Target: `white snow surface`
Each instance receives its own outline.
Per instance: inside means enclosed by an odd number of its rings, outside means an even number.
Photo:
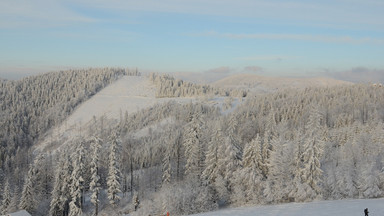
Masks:
[[[246,207],[226,209],[217,211],[197,214],[193,216],[364,216],[364,209],[368,208],[369,212],[369,216],[380,216],[384,215],[384,198],[379,199],[366,199],[348,200],[326,201],[318,201],[307,203],[294,203],[275,205],[270,205],[250,207]]]
[[[80,105],[61,125],[56,127],[45,135],[45,138],[36,146],[36,150],[41,151],[47,150],[53,141],[61,139],[65,137],[69,140],[72,138],[80,135],[80,133],[85,133],[87,124],[91,123],[93,118],[95,117],[99,118],[103,116],[109,119],[120,120],[120,113],[123,117],[126,111],[131,114],[145,108],[150,107],[158,103],[163,103],[172,100],[182,103],[190,102],[194,98],[155,98],[156,89],[155,85],[145,76],[125,76],[106,87],[98,93]]]
[[[5,216],[31,216],[31,214],[29,214],[26,210],[22,210],[20,211],[8,214]]]
[[[99,117],[104,115],[108,118],[113,118],[118,119],[120,115],[120,112],[128,111],[130,113],[146,107],[154,105],[159,100],[155,99],[155,88],[146,77],[138,76],[125,76],[105,88],[81,105],[76,110],[67,120],[67,125],[81,124],[85,124],[91,120],[94,116]]]

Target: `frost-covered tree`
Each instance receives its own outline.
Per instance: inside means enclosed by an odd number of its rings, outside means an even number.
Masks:
[[[162,172],[163,170],[162,180],[163,184],[169,184],[171,181],[171,159],[170,150],[168,147],[164,153],[162,164]]]
[[[272,145],[271,142],[273,137],[273,133],[271,131],[267,130],[264,133],[262,148],[262,161],[261,165],[262,173],[265,180],[269,174],[270,162],[270,157],[272,149]]]
[[[33,178],[32,165],[31,167],[26,178],[22,192],[21,198],[19,206],[20,209],[23,209],[31,213],[34,212],[34,211],[36,204],[34,193],[33,182]]]
[[[233,145],[229,137],[224,137],[224,143],[220,146],[219,150],[219,154],[218,165],[219,174],[215,182],[215,187],[219,194],[219,195],[224,202],[228,202],[230,198],[226,197],[231,193],[236,182],[234,177],[235,173],[240,167],[241,162],[238,157],[238,148]]]
[[[56,167],[55,180],[54,186],[53,188],[49,212],[51,216],[52,215],[63,216],[67,216],[69,212],[69,204],[72,199],[71,193],[72,179],[72,169],[71,160],[69,154],[65,151],[60,151],[59,154],[60,158],[58,163]]]
[[[202,169],[202,151],[201,132],[202,122],[201,122],[199,113],[195,113],[192,117],[191,121],[187,127],[185,133],[184,143],[183,144],[185,148],[186,165],[185,166],[185,173],[188,177],[188,175],[194,176],[198,178],[200,177]]]
[[[11,189],[10,188],[9,182],[8,179],[5,183],[3,191],[2,206],[1,210],[3,215],[8,214],[10,209],[9,209],[12,199]]]
[[[261,145],[261,140],[258,133],[255,138],[249,143],[245,146],[242,159],[243,168],[241,170],[241,177],[244,181],[245,193],[247,201],[254,199],[258,199],[262,188],[261,186],[262,182],[262,168]]]
[[[323,150],[323,141],[319,137],[317,133],[320,127],[321,118],[321,114],[316,110],[318,109],[313,109],[310,115],[309,120],[306,131],[306,137],[304,142],[303,151],[303,164],[304,166],[301,171],[301,176],[303,183],[309,186],[311,190],[308,190],[306,196],[309,198],[313,198],[317,196],[321,195],[321,188],[320,184],[322,180],[322,176],[323,170],[322,172],[320,160],[322,156]]]
[[[91,201],[94,205],[95,206],[95,210],[94,215],[98,216],[100,200],[99,199],[101,187],[100,183],[99,168],[100,164],[99,161],[99,157],[101,145],[102,142],[98,137],[94,137],[92,141],[91,147],[92,153],[91,170],[91,174],[90,191],[92,192],[91,197]]]
[[[69,204],[69,216],[79,216],[83,214],[82,210],[81,209],[76,203],[74,200],[74,198],[77,198],[75,197],[74,196]]]
[[[71,215],[77,215],[81,213],[83,208],[84,186],[85,161],[84,142],[80,141],[76,148],[76,152],[73,157],[72,166],[73,164],[73,169],[71,175],[71,200],[69,204],[70,211],[69,209],[70,216]]]
[[[370,164],[372,165],[366,165],[368,166],[363,169],[362,175],[363,175],[360,187],[359,187],[362,192],[360,197],[367,198],[377,198],[379,197],[384,193],[380,190],[379,185],[380,185],[378,175],[379,177],[378,171],[374,171],[373,167],[374,163]]]
[[[14,188],[12,196],[12,199],[8,209],[11,212],[16,212],[19,208],[18,209],[19,203],[19,199],[20,197],[18,188]]]
[[[232,144],[238,150],[236,150],[238,154],[236,155],[240,160],[241,158],[242,146],[238,134],[237,130],[238,126],[238,120],[236,116],[237,115],[233,115],[229,118],[228,127],[226,131],[226,134]]]
[[[208,182],[206,183],[211,184],[215,182],[215,180],[220,173],[219,172],[218,161],[219,163],[219,146],[223,145],[224,143],[224,138],[220,128],[217,128],[211,140],[208,145],[208,149],[206,153],[205,162],[205,168],[202,174],[203,182]]]
[[[120,175],[119,154],[119,141],[116,133],[113,133],[110,138],[110,149],[109,154],[108,173],[107,182],[108,192],[107,190],[109,202],[112,206],[116,206],[120,199],[120,196],[117,194],[121,192],[120,185],[120,179],[121,173]]]
[[[62,193],[61,188],[62,190],[63,183],[62,179],[63,177],[63,173],[64,161],[62,158],[59,163],[58,168],[56,171],[54,189],[53,187],[52,195],[52,199],[50,205],[50,209],[49,211],[50,215],[55,215],[59,216],[63,215],[64,211],[64,204],[63,202],[64,200],[61,193]],[[22,209],[26,209],[24,208],[20,206]]]
[[[72,182],[72,174],[73,168],[71,158],[68,152],[64,152],[63,156],[64,160],[64,162],[62,170],[63,172],[61,180],[62,181],[61,192],[61,201],[64,205],[63,216],[69,215],[70,208],[69,204],[72,198],[71,192]]]

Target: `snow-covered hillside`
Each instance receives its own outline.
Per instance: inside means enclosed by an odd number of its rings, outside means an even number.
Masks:
[[[125,113],[131,114],[143,109],[171,101],[175,101],[178,103],[188,103],[197,100],[201,100],[206,104],[212,106],[220,107],[224,113],[228,113],[234,110],[243,100],[233,98],[226,100],[227,97],[213,97],[209,98],[204,96],[198,97],[156,97],[156,87],[154,83],[150,81],[147,76],[125,76],[105,88],[88,100],[83,103],[60,125],[50,130],[36,147],[37,151],[53,150],[63,143],[59,143],[58,146],[51,148],[55,141],[64,140],[68,142],[73,138],[80,136],[86,136],[88,125],[93,123],[94,118],[98,119],[102,117],[118,121],[122,117],[124,117]],[[151,128],[149,127],[140,131],[137,135],[141,136],[143,131],[147,131]]]
[[[38,151],[48,147],[56,140],[60,140],[64,137],[73,137],[83,135],[84,137],[85,130],[84,130],[94,117],[99,118],[103,116],[109,119],[119,120],[121,115],[124,115],[126,111],[129,114],[136,112],[142,109],[150,107],[158,103],[163,103],[171,100],[175,100],[181,103],[186,103],[192,100],[191,98],[156,98],[155,95],[156,91],[155,86],[146,76],[125,76],[114,83],[108,86],[78,107],[73,114],[68,117],[60,126],[56,127],[47,134],[37,147]]]
[[[123,77],[108,86],[88,100],[79,105],[69,118],[56,128],[52,128],[39,145],[36,153],[40,153],[31,166],[28,179],[43,179],[45,191],[35,193],[47,199],[38,202],[42,207],[30,207],[46,216],[48,211],[59,210],[65,205],[56,200],[75,203],[77,194],[61,196],[63,188],[78,188],[80,177],[85,180],[85,208],[81,210],[88,216],[95,210],[107,215],[129,214],[133,216],[164,214],[167,210],[173,215],[185,215],[210,211],[206,216],[227,215],[344,215],[361,215],[363,208],[370,208],[372,215],[380,213],[376,204],[369,204],[378,200],[345,200],[361,198],[380,198],[384,187],[383,158],[383,128],[381,111],[384,106],[384,89],[370,85],[348,85],[325,88],[290,89],[262,94],[231,96],[229,89],[224,89],[224,94],[218,94],[209,87],[205,88],[164,77],[153,79],[149,77]],[[93,205],[89,200],[99,191],[89,185],[100,182],[100,205]],[[268,203],[280,204],[289,202],[290,204],[229,209],[229,207]],[[257,85],[249,77],[248,88]],[[80,204],[74,204],[72,211],[76,212]],[[317,200],[342,200],[346,201],[325,202]],[[109,192],[111,188],[121,188],[121,193],[116,190]],[[85,167],[84,171],[78,172],[78,167]],[[118,177],[121,181],[109,182]],[[122,199],[117,203],[117,193]],[[67,181],[61,176],[70,176]]]
[[[271,205],[251,207],[235,208],[227,209],[218,211],[196,214],[193,216],[357,216],[364,215],[364,209],[368,207],[369,215],[373,216],[384,215],[384,209],[383,207],[384,199],[371,199],[367,200],[348,200],[326,201],[320,201],[308,203],[295,203],[275,205]]]

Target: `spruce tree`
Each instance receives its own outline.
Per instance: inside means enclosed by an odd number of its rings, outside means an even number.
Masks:
[[[169,146],[164,153],[164,155],[162,161],[162,172],[163,170],[162,180],[163,184],[170,184],[171,180],[171,160],[171,154]]]
[[[301,176],[303,183],[307,185],[312,190],[307,190],[307,198],[313,198],[321,194],[321,189],[320,185],[323,171],[322,172],[320,161],[323,151],[323,141],[319,137],[318,132],[321,126],[320,124],[322,116],[317,109],[313,108],[310,113],[309,120],[306,130],[305,140],[303,148],[303,167],[301,171]]]
[[[7,214],[10,209],[9,209],[12,199],[11,191],[9,183],[9,181],[7,180],[4,186],[3,193],[2,208],[1,210],[3,215]]]
[[[33,180],[32,171],[32,165],[28,173],[28,174],[24,183],[23,189],[19,206],[20,209],[23,209],[31,213],[34,211],[36,204],[34,198],[33,183],[32,178]]]
[[[107,183],[108,189],[107,193],[109,201],[109,202],[112,206],[116,206],[120,199],[119,195],[117,194],[121,192],[120,187],[120,177],[119,154],[118,156],[119,148],[119,143],[116,132],[111,135],[110,142],[110,148],[109,157],[108,172]]]
[[[55,179],[55,181],[53,189],[51,198],[50,209],[49,211],[51,216],[55,215],[59,216],[64,215],[64,211],[66,200],[67,202],[67,198],[65,195],[65,191],[62,190],[68,186],[63,185],[66,184],[65,179],[67,174],[66,171],[66,159],[67,159],[65,155],[62,155],[56,168]]]
[[[242,176],[244,179],[246,191],[245,192],[248,200],[254,199],[259,197],[259,193],[261,192],[262,169],[261,163],[262,165],[261,150],[261,141],[258,133],[256,138],[246,145],[243,154],[243,158],[242,165],[243,163]]]
[[[69,205],[70,211],[70,215],[75,215],[82,212],[83,205],[84,183],[84,169],[85,165],[84,163],[85,159],[84,150],[84,146],[83,142],[80,142],[76,149],[76,153],[74,154],[73,163],[73,170],[71,176],[71,201]]]
[[[215,180],[219,174],[219,146],[221,146],[224,144],[224,140],[223,135],[220,128],[215,130],[216,131],[212,138],[211,142],[208,145],[208,149],[206,153],[205,162],[205,168],[202,174],[203,181],[204,181],[209,184],[211,184],[215,182]]]
[[[199,178],[201,173],[202,165],[201,156],[202,158],[201,135],[201,131],[202,123],[200,119],[200,117],[198,113],[197,113],[192,116],[192,120],[187,127],[185,133],[184,143],[186,160],[185,171],[186,176],[190,175]]]
[[[100,191],[101,187],[100,186],[99,165],[100,167],[99,161],[99,157],[101,145],[102,141],[98,138],[94,137],[92,141],[91,149],[92,149],[91,173],[90,191],[92,192],[91,197],[91,201],[94,205],[95,207],[95,211],[94,215],[98,215],[99,210],[99,206],[100,200],[99,201]]]

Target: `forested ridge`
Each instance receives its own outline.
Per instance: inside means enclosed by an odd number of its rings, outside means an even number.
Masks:
[[[243,89],[229,88],[221,88],[213,87],[209,85],[204,85],[188,82],[178,79],[166,74],[159,74],[151,73],[149,76],[150,80],[155,84],[157,88],[156,97],[179,97],[214,96],[221,96],[242,97],[246,97],[248,92],[248,91]]]
[[[185,104],[169,102],[122,116],[117,123],[101,117],[95,119],[88,129],[89,134],[71,140],[70,144],[53,153],[41,152],[16,184],[12,175],[3,175],[3,195],[1,203],[3,212],[20,207],[36,215],[73,215],[101,213],[116,215],[127,213],[134,215],[157,215],[169,212],[173,215],[183,215],[212,210],[222,207],[261,204],[272,204],[290,202],[304,202],[321,199],[374,198],[383,196],[384,184],[384,123],[384,88],[365,84],[356,85],[325,88],[309,88],[302,90],[287,90],[268,94],[256,95],[247,94],[246,100],[232,112],[224,114],[220,108],[206,105],[198,101]],[[174,95],[180,88],[173,90],[163,86],[164,93]]]
[[[33,158],[30,149],[47,130],[60,123],[81,103],[86,100],[106,86],[116,80],[123,75],[138,75],[137,71],[133,72],[119,68],[89,68],[91,69],[72,70],[48,73],[36,76],[27,77],[20,80],[1,80],[0,85],[0,174],[0,183],[5,184],[5,179],[15,180],[10,184],[22,184],[24,177],[24,173]]]

